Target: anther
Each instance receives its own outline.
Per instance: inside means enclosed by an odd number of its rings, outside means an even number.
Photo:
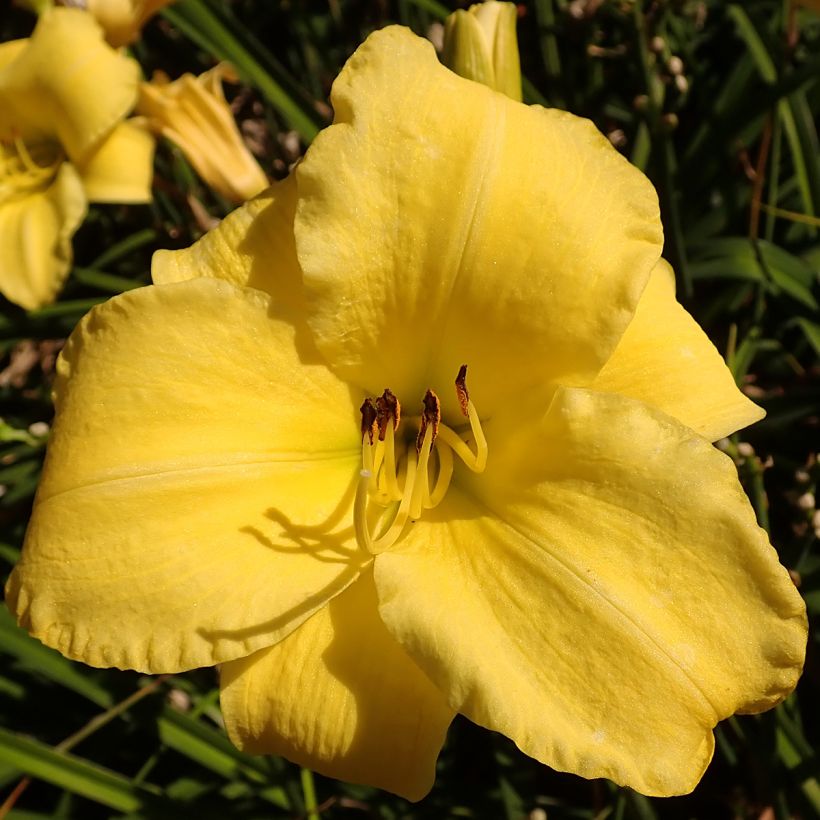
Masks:
[[[431,448],[438,434],[441,417],[440,402],[436,394],[428,388],[423,399],[423,409],[419,429],[416,440],[416,447],[417,453],[421,454],[426,433],[429,425],[431,428],[431,437],[429,442],[428,449]]]
[[[460,368],[456,377],[455,384],[458,402],[462,413],[465,417],[469,417],[468,404],[469,406],[469,394],[466,385],[467,364],[463,364]]]
[[[377,430],[377,418],[378,414],[373,402],[370,398],[365,398],[360,408],[362,418],[361,423],[361,430],[363,439],[366,434],[369,440],[369,444],[373,444],[375,435]]]
[[[375,405],[379,435],[379,440],[384,441],[388,425],[391,421],[394,433],[399,428],[401,413],[401,407],[397,398],[389,389],[385,389],[382,395],[376,399]]]

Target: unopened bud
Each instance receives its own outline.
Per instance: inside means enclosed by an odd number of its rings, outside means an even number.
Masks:
[[[677,56],[673,56],[668,59],[667,65],[668,71],[673,75],[678,75],[682,74],[684,67],[683,61]]]
[[[443,63],[457,74],[488,86],[518,101],[522,100],[520,62],[516,30],[517,10],[513,3],[490,0],[470,7],[468,11],[458,10],[451,14],[445,22],[444,48],[442,58]]]

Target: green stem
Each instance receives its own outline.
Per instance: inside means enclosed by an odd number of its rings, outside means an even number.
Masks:
[[[306,815],[307,820],[321,820],[317,808],[317,801],[314,781],[312,772],[309,769],[302,767],[300,771],[301,784],[303,793]]]

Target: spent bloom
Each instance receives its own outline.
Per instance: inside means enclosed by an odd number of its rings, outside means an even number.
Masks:
[[[103,40],[101,31],[91,16],[77,9],[55,8],[43,12],[30,38],[0,44],[0,251],[3,260],[0,275],[0,290],[8,299],[30,310],[53,301],[71,267],[71,238],[86,214],[88,202],[140,203],[150,201],[154,137],[136,122],[124,119],[136,102],[140,72],[137,63],[113,50]]]
[[[709,443],[760,417],[761,411],[739,392],[715,348],[675,299],[672,271],[660,258],[662,236],[655,191],[590,124],[567,113],[523,105],[441,67],[430,44],[395,26],[372,35],[349,61],[332,88],[335,122],[318,137],[292,176],[244,205],[189,249],[155,256],[152,287],[129,292],[92,311],[70,338],[58,366],[55,425],[22,557],[7,586],[7,600],[21,623],[48,645],[89,664],[164,673],[219,663],[225,726],[239,748],[282,755],[326,774],[421,798],[432,786],[436,757],[455,712],[512,738],[524,752],[557,769],[614,780],[651,795],[691,791],[712,757],[714,724],[733,713],[767,710],[791,692],[802,666],[806,636],[805,606],[753,515],[730,460]]]
[[[267,177],[244,143],[224,94],[222,84],[223,79],[237,80],[233,70],[227,63],[221,63],[197,77],[188,72],[172,83],[161,73],[155,74],[152,83],[141,83],[138,112],[146,117],[152,129],[173,142],[180,148],[204,181],[223,196],[234,202],[242,202],[261,192],[268,184]]]

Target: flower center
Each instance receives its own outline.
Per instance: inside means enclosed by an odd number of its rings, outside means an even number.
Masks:
[[[466,385],[466,364],[460,368],[455,384],[459,406],[469,426],[460,433],[442,423],[439,397],[429,388],[423,399],[421,416],[402,418],[400,402],[388,388],[376,399],[367,398],[362,405],[362,465],[354,506],[354,528],[359,546],[374,555],[385,551],[395,544],[408,524],[421,516],[423,510],[435,508],[443,500],[452,478],[455,454],[472,472],[481,473],[485,469],[488,449],[478,414],[469,396]],[[400,434],[401,429],[416,434],[408,439]]]
[[[27,147],[21,138],[17,137],[11,142],[0,142],[0,203],[13,201],[46,189],[52,181],[63,159],[60,149],[55,145],[45,143]]]

